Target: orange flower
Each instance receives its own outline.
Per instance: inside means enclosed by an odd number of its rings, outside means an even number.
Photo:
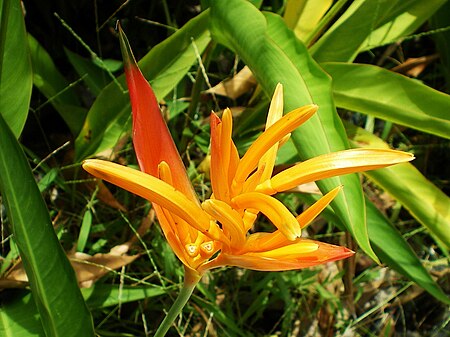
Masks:
[[[313,115],[319,108],[313,105],[302,107],[283,115],[283,96],[281,83],[276,88],[267,119],[266,129],[250,147],[241,159],[232,138],[232,115],[229,109],[225,110],[221,119],[213,113],[211,117],[211,160],[210,175],[213,194],[210,198],[200,203],[189,180],[185,169],[161,114],[153,91],[136,64],[126,38],[121,35],[127,81],[130,92],[133,115],[133,142],[141,171],[102,160],[85,160],[83,168],[93,175],[115,184],[152,202],[162,229],[172,249],[189,271],[201,276],[208,269],[227,265],[263,271],[274,271],[298,269],[350,257],[354,253],[347,248],[301,238],[301,230],[311,222],[333,199],[340,192],[340,186],[325,195],[302,214],[295,216],[278,200],[273,195],[290,189],[298,185],[334,176],[374,169],[412,160],[414,156],[400,151],[356,149],[327,154],[300,163],[273,176],[273,169],[278,148],[287,140],[291,132]],[[264,214],[273,224],[276,229],[271,233],[262,232],[252,233],[252,228],[259,213]]]

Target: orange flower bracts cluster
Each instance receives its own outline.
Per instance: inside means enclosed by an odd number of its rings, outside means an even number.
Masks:
[[[125,61],[127,82],[129,87],[133,114],[133,141],[141,171],[102,160],[85,160],[83,168],[93,175],[115,184],[152,202],[162,229],[172,249],[188,270],[201,276],[206,270],[226,265],[264,271],[274,271],[298,269],[350,257],[354,253],[347,248],[301,238],[301,232],[333,199],[339,193],[340,185],[325,195],[303,213],[295,217],[278,199],[272,197],[279,192],[283,192],[302,184],[334,176],[374,169],[412,160],[412,155],[400,151],[356,149],[327,154],[307,160],[274,175],[273,170],[278,149],[288,138],[291,132],[313,115],[319,108],[315,105],[305,106],[283,115],[283,85],[278,85],[273,96],[264,131],[240,159],[232,137],[232,115],[229,109],[224,110],[221,120],[214,112],[211,116],[211,156],[210,175],[213,194],[210,198],[202,202],[198,200],[176,148],[160,112],[154,93],[137,66],[126,39],[122,36],[122,48]],[[274,232],[250,232],[259,213],[264,214],[274,225]]]

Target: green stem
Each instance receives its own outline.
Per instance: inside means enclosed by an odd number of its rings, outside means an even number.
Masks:
[[[169,311],[156,332],[154,337],[164,337],[172,325],[175,320],[181,312],[184,307],[191,296],[193,291],[200,280],[202,276],[195,271],[186,267],[185,268],[185,277],[183,286],[177,298]]]

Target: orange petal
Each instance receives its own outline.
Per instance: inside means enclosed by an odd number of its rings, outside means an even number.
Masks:
[[[296,219],[286,207],[278,200],[265,194],[254,192],[247,193],[244,193],[237,196],[232,199],[231,203],[234,208],[238,210],[249,209],[259,211],[268,217],[271,222],[290,240],[294,240],[301,235],[301,229]]]
[[[167,162],[171,169],[174,177],[174,186],[178,189],[194,202],[198,203],[197,197],[187,176],[186,171],[166,124],[161,114],[157,100],[151,87],[140,71],[133,55],[128,41],[123,31],[119,28],[119,34],[124,62],[126,78],[130,96],[133,115],[133,142],[139,165],[142,171],[157,177],[158,164],[163,161]]]
[[[142,197],[164,208],[185,220],[188,224],[204,234],[208,237],[215,240],[228,240],[217,226],[211,226],[209,216],[200,208],[198,204],[193,202],[182,193],[174,188],[174,187],[159,179],[143,172],[107,161],[93,159],[84,161],[83,168],[94,176],[103,179]]]
[[[280,140],[307,120],[317,111],[318,107],[315,105],[308,105],[294,110],[285,115],[262,133],[250,147],[240,161],[238,165],[232,187],[233,191],[233,195],[239,194],[242,188],[244,182],[250,174],[257,166],[260,159],[273,145],[277,144]]]
[[[304,239],[299,239],[290,245],[282,248],[274,249],[273,251],[255,252],[251,252],[240,255],[234,255],[221,253],[217,259],[206,264],[201,268],[213,268],[225,265],[234,266],[261,271],[273,271],[296,270],[342,259],[352,256],[354,252],[344,247],[327,244],[322,242]]]
[[[302,229],[308,226],[328,205],[337,195],[342,188],[342,186],[339,186],[329,192],[322,197],[298,216],[296,218],[300,225]]]
[[[290,189],[302,184],[340,175],[371,170],[413,160],[414,156],[408,153],[394,150],[376,149],[351,149],[322,155],[308,160],[298,164],[279,173],[257,187],[257,191],[268,194],[272,194]]]

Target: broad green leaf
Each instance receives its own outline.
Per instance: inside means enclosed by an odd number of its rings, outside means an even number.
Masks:
[[[376,66],[360,64],[338,63],[321,63],[322,68],[333,78],[333,92],[336,104],[339,107],[384,119],[422,131],[450,139],[450,96],[429,87],[417,81]]]
[[[50,217],[25,156],[18,142],[2,117],[0,115],[0,191],[6,208],[11,230],[20,253],[24,267],[28,277],[42,324],[47,336],[94,336],[91,316],[84,302],[73,270],[62,248],[54,231]]]
[[[98,66],[91,60],[82,57],[75,53],[74,53],[67,49],[64,49],[69,61],[86,84],[94,96],[97,96],[101,91],[110,81],[109,75]]]
[[[406,163],[379,170],[366,172],[364,174],[400,202],[411,214],[417,221],[427,228],[430,233],[438,242],[442,242],[446,249],[450,249],[450,198],[420,173],[412,164]],[[359,147],[384,148],[388,148],[388,145],[380,140],[379,138],[363,129],[353,126],[349,126],[348,135],[351,136],[354,144]]]
[[[368,220],[367,221],[371,243],[376,253],[380,257],[381,261],[400,274],[414,282],[442,302],[449,304],[450,300],[433,279],[413,250],[397,229],[389,221],[367,198],[365,201],[367,209]],[[330,207],[328,207],[321,213],[327,220],[336,224],[342,227],[342,223]],[[318,196],[299,194],[300,198],[311,204],[319,198]]]
[[[250,68],[269,97],[272,93],[278,81],[284,85],[284,94],[285,110],[289,111],[300,106],[313,102],[319,105],[319,112],[292,134],[292,139],[302,160],[326,153],[341,150],[348,147],[345,131],[335,109],[331,93],[331,80],[312,59],[305,47],[285,25],[282,19],[277,15],[268,13],[264,16],[253,6],[245,1],[234,0],[226,2],[213,2],[211,9],[211,27],[214,39],[234,50]],[[335,199],[332,206],[365,252],[376,261],[378,261],[370,246],[365,221],[365,209],[362,189],[357,175],[348,175],[324,180],[318,183],[322,191],[328,191],[339,185],[345,185],[345,190]]]
[[[89,308],[94,309],[101,308],[136,301],[167,294],[168,290],[158,286],[150,287],[139,287],[112,285],[100,284],[96,283],[93,287],[81,289],[83,295]]]
[[[29,291],[18,289],[9,289],[7,290],[3,290],[0,296],[0,336],[9,337],[43,337],[45,336],[44,332],[35,303]]]
[[[361,46],[361,50],[365,50],[390,43],[392,43],[400,38],[405,37],[413,33],[429,19],[447,0],[429,0],[425,1],[421,0],[397,0],[395,1],[390,1],[391,10],[387,11],[383,8],[380,8],[384,15],[378,24],[376,29],[368,36]]]
[[[20,135],[25,124],[28,113],[31,96],[32,84],[32,72],[30,58],[27,43],[27,39],[23,14],[20,0],[0,0],[0,113],[13,132],[16,138]]]
[[[84,121],[86,114],[86,109],[83,108],[80,101],[76,95],[74,89],[59,72],[50,56],[47,52],[38,42],[34,37],[28,34],[28,44],[30,52],[33,69],[33,85],[47,98],[49,103],[53,105],[74,135],[78,134]]]
[[[209,33],[207,29],[208,13],[204,12],[193,19],[171,36],[156,46],[145,56],[140,60],[139,65],[144,75],[150,82],[157,98],[161,99],[169,93],[186,74],[190,68],[197,60],[196,52],[193,43],[195,43],[200,54],[210,41]],[[127,130],[124,126],[130,118],[130,106],[128,93],[122,92],[115,83],[111,83],[104,88],[95,101],[89,112],[82,129],[75,142],[76,162],[86,158],[113,146],[117,141]],[[122,86],[126,89],[124,74],[117,79]]]
[[[333,61],[346,62],[353,61],[359,52],[367,48],[372,48],[395,40],[410,34],[426,21],[446,0],[432,0],[428,1],[418,0],[379,0],[375,1],[355,0],[341,16],[315,44],[311,49],[311,53],[316,60],[320,62],[328,62]]]
[[[331,0],[324,0],[320,1],[312,0],[289,0],[287,3],[284,18],[288,27],[294,31],[296,36],[302,41],[306,41],[306,39],[316,27],[323,16],[329,9],[334,2]]]

